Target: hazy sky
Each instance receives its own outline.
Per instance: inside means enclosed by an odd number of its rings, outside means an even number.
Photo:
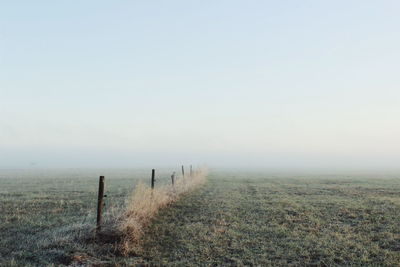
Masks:
[[[233,1],[99,1],[0,1],[0,168],[39,167],[122,167],[155,166],[185,163],[205,163],[212,166],[245,166],[293,168],[301,167],[308,168],[400,168],[400,1],[337,1]]]

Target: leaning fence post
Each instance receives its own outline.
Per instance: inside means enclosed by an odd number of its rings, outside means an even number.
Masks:
[[[175,172],[173,172],[173,174],[171,176],[172,186],[174,186]]]
[[[101,230],[102,212],[103,205],[104,189],[104,176],[100,176],[99,179],[99,183],[98,198],[97,217],[97,224],[96,231],[100,231]]]
[[[155,169],[152,169],[151,185],[151,189],[154,189],[155,177]]]
[[[182,176],[184,179],[185,175],[184,170],[184,166],[182,164]]]

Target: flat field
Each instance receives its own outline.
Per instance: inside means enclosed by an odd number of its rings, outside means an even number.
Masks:
[[[149,177],[148,171],[119,170],[65,171],[43,171],[39,172],[5,171],[0,172],[0,266],[8,266],[95,265],[99,266],[154,265],[189,266],[347,266],[400,266],[400,176],[360,176],[275,175],[268,173],[256,173],[211,171],[206,185],[159,212],[150,225],[142,241],[143,251],[125,258],[114,251],[112,242],[95,242],[90,236],[95,224],[95,216],[97,193],[97,177],[101,174],[106,176],[107,206],[106,220],[111,218],[124,207],[124,202],[138,180]],[[168,183],[170,170],[159,173],[158,183]]]

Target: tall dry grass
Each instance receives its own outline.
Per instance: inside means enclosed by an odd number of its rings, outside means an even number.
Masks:
[[[206,182],[207,170],[199,170],[194,172],[192,176],[182,177],[177,177],[175,180],[175,185],[165,185],[152,189],[143,183],[139,183],[136,187],[127,204],[126,210],[123,214],[118,226],[119,233],[122,233],[122,241],[119,248],[124,255],[141,251],[140,241],[143,235],[152,218],[155,216],[160,209],[178,200],[183,195],[195,189]]]

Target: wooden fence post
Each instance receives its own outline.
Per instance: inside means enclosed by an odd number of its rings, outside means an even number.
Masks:
[[[155,169],[152,169],[151,185],[151,188],[154,189],[155,177]]]
[[[104,176],[100,176],[99,179],[99,183],[98,198],[97,217],[97,225],[96,230],[98,233],[101,229],[102,213],[103,204],[104,190]]]
[[[192,165],[190,165],[190,177],[194,176],[193,175],[193,172]]]
[[[171,176],[172,186],[174,186],[175,174],[175,172],[173,172],[173,174]]]
[[[185,175],[184,170],[184,166],[182,164],[182,176],[184,179]]]

